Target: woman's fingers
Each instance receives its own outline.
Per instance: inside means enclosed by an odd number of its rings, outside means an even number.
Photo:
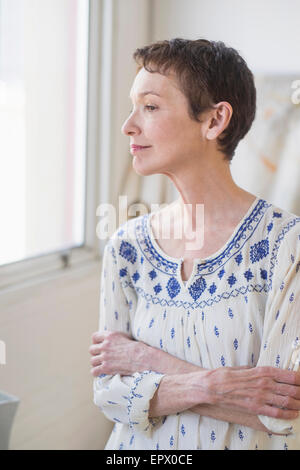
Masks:
[[[299,413],[299,404],[292,403],[285,397],[281,396],[281,397],[270,394],[267,396],[252,389],[251,398],[247,395],[242,393],[236,397],[231,397],[231,399],[225,399],[222,404],[225,408],[238,410],[241,412],[246,412],[255,415],[263,415],[280,419],[294,419],[298,417]],[[296,407],[296,409],[287,408],[283,405],[287,405],[290,407]]]
[[[265,399],[265,403],[282,409],[295,410],[300,410],[300,401],[286,395],[279,395],[271,393],[266,393]]]
[[[300,387],[296,385],[291,385],[282,383],[274,382],[274,391],[279,395],[289,396],[299,401],[300,401]]]
[[[101,365],[102,362],[101,355],[99,355],[91,357],[90,362],[90,363],[93,367]]]
[[[268,404],[264,404],[264,405],[259,406],[254,414],[260,415],[264,415],[270,417],[281,419],[289,420],[297,418],[299,414],[300,413],[296,410],[285,409],[274,406]]]
[[[94,344],[90,346],[89,351],[91,355],[99,355],[101,351],[100,347],[99,349],[99,344]]]
[[[98,367],[95,367],[90,370],[91,374],[95,377],[99,377],[97,376],[101,375],[102,371],[101,366],[96,366]]]
[[[106,333],[99,331],[97,331],[93,333],[91,339],[92,337],[92,342],[93,344],[97,344],[104,340],[106,335],[104,334]]]
[[[293,419],[297,417],[300,409],[300,374],[293,371],[288,371],[272,367],[259,367],[255,368],[220,368],[208,372],[204,386],[208,393],[208,403],[215,404],[228,408],[241,410],[255,415],[264,414],[271,417],[285,419]]]
[[[256,367],[244,372],[250,376],[258,377],[262,378],[265,377],[270,378],[280,383],[290,384],[300,386],[300,373],[298,372],[280,369],[276,367],[271,367],[265,366],[267,367]]]

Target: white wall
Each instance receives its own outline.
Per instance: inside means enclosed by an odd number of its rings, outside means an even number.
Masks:
[[[97,329],[101,263],[95,263],[80,269],[72,269],[51,280],[34,286],[15,289],[0,296],[0,335],[6,346],[6,365],[0,364],[0,389],[21,398],[13,425],[10,443],[10,450],[26,449],[103,449],[113,425],[93,403],[93,378],[90,373],[90,356],[88,351],[91,341],[91,333]]]
[[[213,40],[222,40],[226,45],[236,48],[244,58],[254,73],[275,72],[279,73],[300,72],[299,58],[300,54],[300,30],[299,26],[300,4],[299,0],[211,0],[153,0],[154,14],[153,40],[168,39],[175,37],[182,37],[191,39],[202,38]]]

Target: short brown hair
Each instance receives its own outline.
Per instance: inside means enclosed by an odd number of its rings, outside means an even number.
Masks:
[[[221,41],[216,42],[203,39],[191,40],[179,38],[159,41],[135,50],[133,57],[138,65],[137,72],[143,67],[149,72],[153,73],[157,72],[165,75],[170,71],[174,72],[181,90],[188,99],[189,107],[188,113],[192,119],[200,122],[199,115],[221,101],[228,101],[232,107],[233,112],[228,126],[217,139],[218,150],[225,154],[224,159],[230,162],[234,155],[238,143],[248,132],[254,120],[256,111],[256,92],[253,75],[245,61],[234,48],[228,47]]]

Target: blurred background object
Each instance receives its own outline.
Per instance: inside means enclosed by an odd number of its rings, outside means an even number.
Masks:
[[[11,431],[14,419],[19,403],[19,399],[16,397],[8,394],[4,392],[0,391],[0,450],[9,450],[9,443]]]
[[[262,197],[295,214],[300,216],[300,104],[292,103],[292,84],[295,80],[295,74],[272,74],[268,75],[256,74],[255,81],[257,92],[257,114],[254,122],[246,138],[240,142],[237,152],[237,158],[233,159],[231,168],[235,180],[245,189]]]

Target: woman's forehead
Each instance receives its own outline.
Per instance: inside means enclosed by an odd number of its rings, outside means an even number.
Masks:
[[[179,92],[179,90],[175,78],[168,74],[168,76],[158,73],[157,72],[153,73],[149,72],[143,68],[138,72],[135,78],[129,95],[132,99],[132,96],[141,97],[151,92],[161,98],[166,98],[174,96],[174,94]]]

